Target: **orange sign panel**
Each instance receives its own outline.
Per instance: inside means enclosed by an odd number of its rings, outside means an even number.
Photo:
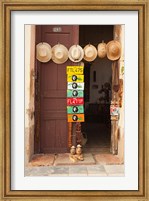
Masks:
[[[84,122],[84,114],[68,114],[68,122]]]

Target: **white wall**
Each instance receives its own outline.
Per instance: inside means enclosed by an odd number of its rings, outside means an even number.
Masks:
[[[34,152],[34,82],[33,75],[35,64],[35,26],[33,25],[25,25],[25,165],[27,165],[30,159]]]
[[[112,70],[111,65],[111,61],[110,61],[106,58],[103,59],[97,58],[91,67],[90,74],[90,101],[88,102],[93,103],[97,102],[97,101],[101,95],[101,94],[98,93],[98,92],[101,88],[104,83],[107,82],[111,82]],[[96,71],[96,82],[93,81],[93,72]],[[98,85],[98,88],[97,89],[93,89],[92,86],[94,85]]]

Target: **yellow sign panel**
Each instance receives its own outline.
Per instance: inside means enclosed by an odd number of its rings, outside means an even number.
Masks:
[[[84,75],[74,75],[68,74],[67,77],[67,82],[84,82]]]
[[[68,114],[68,122],[84,122],[84,114]]]
[[[82,75],[83,74],[84,68],[83,66],[67,66],[67,72],[66,73],[68,74],[79,75],[77,74]]]

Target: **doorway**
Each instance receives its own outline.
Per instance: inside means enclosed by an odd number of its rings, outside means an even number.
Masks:
[[[65,64],[58,65],[51,61],[47,63],[41,63],[36,60],[36,71],[37,77],[35,85],[36,90],[35,105],[35,109],[36,113],[35,118],[35,153],[61,153],[69,151],[68,142],[68,130],[69,130],[67,121],[66,100],[66,91],[67,87],[66,68],[67,65],[77,65],[69,60]],[[90,63],[83,60],[84,64],[85,87],[84,91],[85,111],[85,122],[81,124],[83,133],[87,136],[87,142],[83,150],[89,152],[94,151],[103,152],[104,149],[110,151],[111,126],[110,115],[110,109],[111,93],[110,88],[112,80],[112,62],[106,58],[100,59],[97,57],[94,61]],[[79,44],[82,48],[89,43],[93,45],[97,48],[98,44],[103,41],[106,43],[113,39],[113,26],[109,25],[83,25],[79,26],[67,25],[46,25],[40,26],[40,25],[36,27],[36,44],[37,44],[43,41],[48,43],[52,46],[58,43],[64,44],[69,49],[74,44]],[[55,32],[55,30],[60,30],[60,32]]]
[[[85,62],[85,68],[84,72],[85,78],[85,94],[84,98],[85,106],[85,121],[82,125],[82,129],[83,135],[87,138],[87,142],[84,146],[84,152],[97,153],[110,153],[111,135],[111,129],[110,110],[111,96],[112,74],[112,62],[106,58],[100,59],[98,56],[93,62],[89,63],[90,62]],[[79,44],[83,47],[89,43],[97,47],[99,43],[103,42],[107,43],[111,40],[113,40],[113,25],[104,26],[106,25],[99,26],[101,25],[81,25],[79,28]]]

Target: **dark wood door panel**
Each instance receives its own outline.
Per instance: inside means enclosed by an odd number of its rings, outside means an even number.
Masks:
[[[57,112],[50,110],[51,111],[42,112],[42,116],[44,120],[50,120],[61,119],[66,120],[67,116],[67,115],[66,111],[57,111]]]
[[[49,110],[55,111],[59,111],[58,112],[62,110],[66,112],[66,105],[67,107],[66,97],[65,99],[59,98],[44,98],[46,99],[42,99],[42,108],[41,115],[43,110],[45,112]]]
[[[67,86],[66,65],[74,65],[69,59],[63,64],[56,64],[51,60],[46,63],[37,62],[37,69],[40,75],[39,77],[40,89],[39,88],[40,95],[37,96],[40,101],[40,106],[37,105],[37,111],[40,107],[40,151],[43,153],[51,153],[66,152],[68,147],[68,134],[67,111],[67,103],[66,99],[67,95]],[[37,26],[37,30],[39,34],[37,34],[37,43],[42,42],[46,42],[52,46],[52,47],[58,43],[65,45],[68,49],[72,45],[77,43],[79,35],[79,30],[77,26],[67,25],[69,26],[61,25],[45,25],[43,26]],[[56,28],[61,28],[60,32],[55,32]]]
[[[52,61],[41,65],[41,85],[40,83],[41,90],[41,94],[45,92],[43,91],[47,91],[51,89],[56,90],[57,88],[57,76],[58,70],[57,65],[53,62]]]
[[[66,69],[66,65],[72,64],[69,62],[68,64],[66,61],[65,65],[63,64],[59,65],[53,64],[54,62],[50,61],[52,62],[50,62],[46,64],[42,64],[41,67],[41,80],[44,80],[44,82],[41,82],[41,93],[44,93],[44,91],[53,90],[66,90],[67,86],[67,82]]]
[[[66,68],[66,64],[64,65],[58,66],[58,70],[57,77],[58,81],[57,85],[57,89],[63,90],[64,88],[66,91],[67,87],[67,83]],[[68,66],[68,61],[67,64]],[[65,96],[66,98],[66,95]]]
[[[68,151],[67,150],[67,131],[67,124],[66,120],[43,120],[44,128],[42,133],[41,131],[41,135],[45,136],[43,137],[41,137],[41,143],[45,145],[41,147],[41,152],[44,153],[55,153],[59,152],[59,153]]]
[[[66,89],[64,90],[55,90],[57,91],[53,90],[50,90],[42,92],[42,93],[41,97],[48,98],[66,98]]]

